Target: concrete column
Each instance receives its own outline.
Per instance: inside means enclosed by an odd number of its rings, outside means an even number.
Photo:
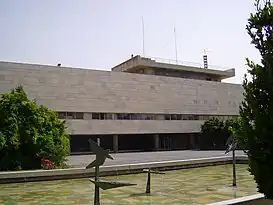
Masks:
[[[157,150],[155,151],[159,150],[160,147],[159,136],[160,135],[156,134],[154,136],[154,150]]]
[[[118,135],[113,135],[113,150],[116,154],[118,151]]]

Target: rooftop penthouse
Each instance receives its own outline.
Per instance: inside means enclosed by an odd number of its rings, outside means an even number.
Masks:
[[[139,54],[122,63],[112,68],[112,71],[119,72],[126,72],[131,73],[146,74],[162,76],[175,77],[192,79],[196,79],[210,81],[214,81],[221,82],[221,80],[236,76],[235,75],[235,69],[233,68],[230,69],[224,68],[226,70],[218,70],[223,68],[219,66],[212,66],[210,65],[206,68],[202,67],[202,64],[195,63],[183,61],[170,60],[166,59],[158,58],[153,58],[141,57]]]

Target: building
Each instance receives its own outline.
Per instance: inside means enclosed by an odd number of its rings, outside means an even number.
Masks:
[[[30,98],[36,98],[37,102],[55,110],[58,114],[60,119],[66,119],[68,131],[71,137],[71,153],[81,153],[90,152],[88,139],[100,138],[101,144],[115,152],[130,151],[141,151],[187,149],[193,149],[198,148],[198,134],[203,121],[213,116],[225,119],[238,117],[239,104],[242,100],[242,85],[222,83],[221,80],[235,75],[235,69],[223,71],[201,68],[201,66],[194,66],[184,63],[165,63],[140,56],[136,56],[112,68],[112,71],[104,71],[56,66],[40,65],[5,62],[0,62],[0,93],[7,92],[18,85],[23,85]]]

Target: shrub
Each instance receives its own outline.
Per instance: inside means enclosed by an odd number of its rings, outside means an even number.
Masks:
[[[231,119],[224,121],[217,118],[212,118],[210,119],[205,121],[203,125],[201,127],[200,148],[201,149],[203,150],[208,149],[206,150],[218,149],[223,150],[227,148],[226,143],[228,139],[230,134],[229,127],[233,127],[236,126],[237,121],[235,120],[231,120]]]
[[[41,159],[47,159],[56,165],[61,165],[64,161],[70,149],[69,144],[69,139],[66,130],[65,122],[59,120],[55,112],[43,106],[38,106],[34,100],[30,101],[27,96],[21,85],[10,92],[0,96],[0,170],[10,170],[33,169],[41,168]]]

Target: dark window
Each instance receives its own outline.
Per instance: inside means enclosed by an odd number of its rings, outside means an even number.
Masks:
[[[153,120],[155,119],[155,115],[140,114],[130,114],[129,113],[130,117],[129,119],[134,120]],[[123,116],[123,119],[126,119],[126,116]]]
[[[75,115],[75,119],[83,119],[83,112],[76,112]]]
[[[223,116],[217,115],[219,116],[207,115],[200,115],[180,114],[147,114],[127,113],[115,113],[117,114],[109,113],[92,113],[92,119],[99,120],[111,120],[115,119],[120,120],[208,120],[214,117],[223,120],[231,119],[235,119],[239,116]],[[57,112],[58,118],[61,119],[84,119],[84,113],[82,112]]]
[[[67,112],[67,119],[75,119],[75,113],[73,112]]]
[[[66,119],[66,112],[58,112],[58,118],[61,119]]]
[[[106,119],[110,120],[113,119],[113,115],[110,113],[105,113],[105,119]]]
[[[117,114],[117,119],[120,120],[130,120],[130,114],[125,113],[123,114],[119,114],[121,113]]]
[[[171,116],[171,120],[177,120],[177,115],[173,114]]]
[[[193,115],[193,119],[195,120],[199,120],[199,116],[197,115]]]
[[[145,118],[147,120],[154,120],[154,115],[146,115]]]
[[[138,116],[138,120],[146,120],[147,116],[143,114],[139,114]]]
[[[117,114],[117,118],[118,120],[122,120],[123,119],[123,115],[121,114]]]
[[[96,119],[99,120],[100,118],[100,114],[98,113],[92,113],[92,119]]]
[[[131,118],[131,114],[125,114],[124,117],[125,120],[130,120]]]
[[[131,114],[131,120],[139,120],[140,118],[141,117],[137,114]]]
[[[106,113],[99,113],[99,119],[101,120],[105,120],[106,119],[105,116],[106,118],[105,114]]]
[[[175,115],[177,116],[177,120],[182,120],[182,115],[181,114],[177,114],[179,115]]]

